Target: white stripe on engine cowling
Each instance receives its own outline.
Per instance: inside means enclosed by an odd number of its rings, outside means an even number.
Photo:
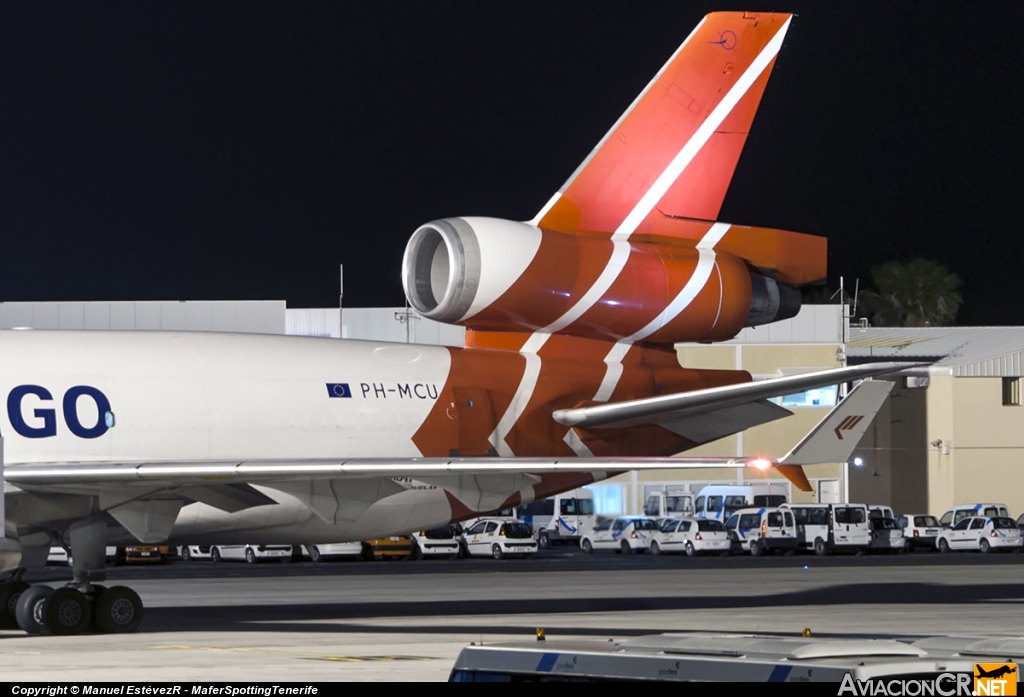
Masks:
[[[644,327],[632,335],[617,342],[605,357],[606,373],[593,401],[608,402],[623,372],[622,360],[635,342],[644,340],[671,322],[688,307],[704,288],[716,264],[716,255],[714,247],[732,226],[726,223],[715,223],[703,237],[696,247],[699,253],[698,263],[691,277],[677,295],[662,312]]]
[[[602,273],[583,297],[559,319],[532,335],[520,350],[526,356],[527,364],[514,398],[488,439],[501,457],[512,457],[516,455],[504,440],[525,410],[535,389],[541,366],[540,358],[536,354],[554,332],[560,331],[580,317],[602,297],[624,268],[629,255],[628,239],[653,209],[780,50],[790,22],[789,18],[686,143],[612,234],[613,252]],[[622,372],[621,360],[629,349],[628,338],[614,345],[605,360],[608,367],[597,395],[611,394]],[[703,288],[714,265],[714,251],[704,248],[694,274],[672,304],[684,302],[677,312],[681,312],[692,300],[684,297],[701,270],[707,251],[710,260],[699,287],[691,291],[693,298]],[[706,233],[705,239],[722,224],[717,223]],[[610,389],[605,386],[607,382],[612,382]],[[667,308],[652,323],[665,314]],[[720,234],[729,228],[727,224]],[[558,199],[552,198],[551,205]]]

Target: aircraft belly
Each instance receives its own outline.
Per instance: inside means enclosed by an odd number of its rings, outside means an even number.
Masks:
[[[277,501],[276,505],[261,506],[229,514],[204,504],[196,503],[183,507],[169,541],[176,544],[227,544],[328,543],[353,541],[434,528],[448,523],[453,515],[449,500],[442,489],[412,483],[412,488],[374,503],[358,518],[329,523],[317,516],[295,496],[267,487],[255,487]]]
[[[0,431],[6,440],[6,459],[9,464],[52,461],[191,460],[350,457],[413,457],[422,455],[411,439],[434,405],[448,377],[451,361],[448,348],[283,336],[174,332],[112,332],[0,331],[0,391],[9,403],[14,391],[14,416],[23,423],[12,423],[11,409],[0,409]],[[73,397],[69,416],[66,394],[82,385],[108,400],[111,417],[99,413],[100,399],[89,394]],[[103,428],[103,419],[110,418],[114,426]],[[78,436],[68,423],[78,421]],[[80,435],[83,429],[93,429],[87,438]]]

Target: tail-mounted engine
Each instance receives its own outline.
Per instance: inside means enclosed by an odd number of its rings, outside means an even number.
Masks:
[[[449,218],[428,223],[417,229],[408,243],[403,262],[403,282],[410,305],[428,318],[481,331],[547,331],[597,339],[659,342],[728,340],[745,326],[755,326],[794,316],[801,306],[798,286],[824,276],[824,239],[794,233],[697,221],[665,219],[657,230],[636,234],[627,240],[613,241],[609,235],[568,234],[523,223],[487,218]],[[554,325],[575,308],[580,314],[564,326]],[[810,254],[798,243],[808,241],[817,248]],[[595,290],[604,282],[607,287],[595,298]],[[714,234],[715,244],[708,243],[707,234]]]

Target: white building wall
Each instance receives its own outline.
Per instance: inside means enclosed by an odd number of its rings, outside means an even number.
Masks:
[[[99,301],[95,302],[14,302],[0,303],[0,330],[26,326],[34,329],[91,330],[217,331],[244,333],[285,334],[285,301]]]

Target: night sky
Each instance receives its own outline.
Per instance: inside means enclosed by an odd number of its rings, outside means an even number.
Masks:
[[[0,3],[0,300],[286,299],[291,307],[337,305],[337,265],[344,262],[346,306],[402,305],[400,262],[407,238],[419,224],[440,217],[475,214],[528,220],[547,201],[707,11],[737,6],[694,2],[484,2]],[[1024,324],[1024,60],[1021,45],[1024,2],[842,2],[814,0],[764,7],[796,12],[719,219],[828,236],[830,280],[867,281],[872,264],[923,256],[945,264],[964,281],[960,324]]]

